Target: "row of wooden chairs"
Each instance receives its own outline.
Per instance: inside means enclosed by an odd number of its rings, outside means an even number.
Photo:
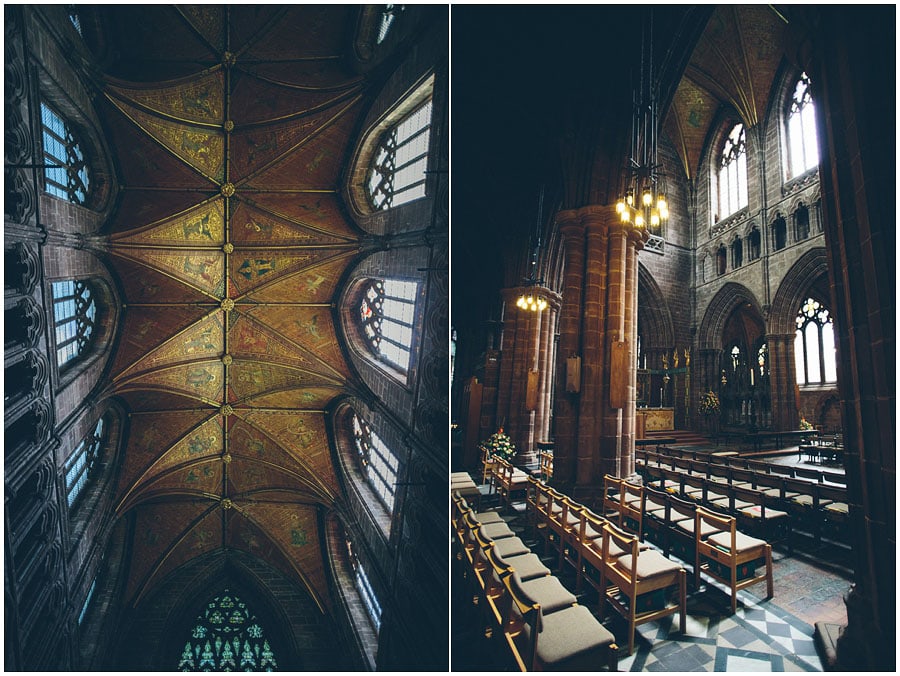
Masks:
[[[516,467],[505,459],[495,456],[493,461],[491,482],[496,489],[506,507],[511,507],[514,495],[520,493],[524,496],[527,490],[528,480],[531,475]]]
[[[714,510],[727,511],[745,522],[744,527],[757,530],[769,538],[784,537],[790,545],[790,532],[804,528],[813,534],[819,541],[824,531],[839,540],[845,539],[849,515],[846,488],[826,483],[813,482],[773,473],[766,473],[732,467],[720,467],[682,460],[677,464],[641,464],[637,467],[645,482],[704,505]]]
[[[461,497],[454,495],[454,527],[460,558],[466,565],[468,576],[475,584],[475,603],[484,605],[488,623],[485,634],[492,638],[497,632],[501,635],[521,671],[542,670],[595,670],[604,664],[613,672],[617,667],[618,651],[614,637],[562,584],[530,549],[515,534],[504,520],[482,523]]]
[[[731,594],[731,611],[736,612],[737,591],[764,581],[767,583],[767,598],[772,598],[774,591],[771,545],[764,540],[752,537],[739,530],[737,517],[711,510],[695,502],[681,499],[667,492],[607,475],[604,479],[604,507],[620,519],[624,527],[632,529],[642,539],[646,536],[662,548],[665,556],[673,552],[682,560],[693,561],[694,588],[699,588],[702,572],[728,586]],[[763,565],[763,572],[757,575],[754,571]]]
[[[533,477],[529,482],[528,505],[532,526],[544,539],[546,556],[552,546],[556,553],[558,571],[567,563],[574,566],[577,573],[576,592],[581,590],[583,582],[587,581],[599,594],[599,615],[604,616],[607,603],[628,622],[628,654],[633,653],[635,628],[639,624],[680,613],[680,630],[684,633],[686,625],[686,572],[682,566],[640,542],[639,537],[622,529],[619,525]],[[673,593],[676,598],[672,603],[667,597]]]
[[[742,457],[736,454],[727,455],[722,453],[664,447],[657,451],[641,449],[635,449],[636,462],[651,464],[665,464],[684,467],[687,461],[706,463],[711,466],[710,472],[720,472],[722,467],[744,470],[749,470],[759,473],[776,474],[792,478],[802,479],[817,483],[825,483],[846,486],[846,474],[825,469],[786,465],[750,458]]]

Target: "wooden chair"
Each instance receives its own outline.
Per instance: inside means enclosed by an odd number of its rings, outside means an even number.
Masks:
[[[586,607],[576,604],[552,613],[545,613],[539,603],[526,592],[514,574],[507,574],[503,578],[505,588],[506,612],[503,632],[520,671],[594,671],[604,665],[611,671],[617,671],[618,650],[614,637],[591,613]]]
[[[579,563],[579,555],[578,551],[582,514],[585,507],[568,496],[564,496],[563,503],[564,507],[561,555],[559,559],[559,571],[565,563],[569,563],[577,570]]]
[[[640,550],[637,536],[624,532],[608,521],[603,528],[603,556],[604,564],[601,571],[600,619],[603,615],[606,602],[628,622],[628,655],[633,654],[635,628],[638,624],[659,619],[680,612],[680,630],[683,634],[686,629],[686,571],[681,565],[668,559],[655,550]],[[673,587],[677,593],[676,603],[669,603],[667,596]],[[612,546],[627,553],[617,557],[609,555]]]
[[[641,540],[648,538],[662,548],[665,542],[666,517],[668,494],[645,484],[643,488],[643,501],[642,510],[643,518],[642,523]]]
[[[541,480],[547,482],[553,477],[553,462],[554,456],[552,451],[544,450],[540,452],[539,459],[539,471]]]
[[[716,514],[698,506],[695,515],[696,550],[695,583],[699,588],[701,572],[729,587],[731,594],[731,612],[736,613],[737,591],[765,581],[767,585],[767,598],[774,596],[771,545],[762,540],[750,537],[736,530],[737,523],[734,517]],[[756,576],[755,571],[760,565],[764,566],[765,573]],[[709,530],[717,531],[708,535],[704,534]]]
[[[557,570],[560,568],[563,555],[563,541],[565,533],[568,515],[566,503],[566,496],[549,486],[547,490],[547,530],[545,542],[544,556],[548,555],[551,545],[557,554],[558,560]]]
[[[482,449],[481,452],[482,476],[482,484],[486,484],[490,482],[489,492],[493,492],[495,488],[493,480],[494,478],[494,471],[497,458],[493,455],[489,449]]]
[[[498,472],[496,475],[498,482],[498,491],[507,508],[511,508],[513,494],[519,492],[526,493],[528,485],[528,474],[517,468],[507,461],[497,457]]]
[[[621,509],[622,515],[621,522],[621,526],[627,530],[637,535],[642,540],[642,534],[644,494],[644,485],[634,484],[624,480],[621,485],[623,493],[623,498],[621,504]]]
[[[623,492],[622,485],[625,480],[606,474],[603,480],[603,490],[601,512],[604,517],[621,525]]]

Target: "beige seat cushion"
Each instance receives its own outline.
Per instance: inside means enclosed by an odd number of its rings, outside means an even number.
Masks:
[[[762,507],[759,505],[748,505],[745,507],[739,509],[741,513],[750,518],[761,519],[763,515],[762,512]],[[787,512],[766,508],[765,511],[765,517],[767,520],[780,518],[788,516]]]
[[[849,514],[849,508],[847,503],[841,502],[833,502],[828,504],[824,507],[825,511],[830,513],[834,515],[843,515],[845,516]]]
[[[738,530],[736,533],[736,545],[737,553],[741,553],[758,547],[762,547],[767,544],[765,541],[745,535]],[[731,534],[724,532],[712,535],[708,539],[709,542],[726,551],[730,551],[731,543]]]
[[[508,537],[494,541],[494,552],[502,559],[507,559],[510,557],[531,553],[530,548],[518,537]]]
[[[645,514],[651,514],[656,515],[660,513],[665,511],[665,505],[660,505],[648,499],[645,503]]]
[[[497,523],[506,523],[504,518],[498,513],[494,511],[487,511],[485,512],[479,512],[473,514],[475,518],[480,524],[485,525]]]
[[[637,568],[636,575],[638,580],[646,580],[656,576],[670,574],[681,569],[682,566],[670,560],[655,550],[649,550],[638,553]],[[630,573],[632,567],[633,557],[629,554],[623,556],[618,559],[615,565],[624,571]]]
[[[494,522],[496,523],[482,524],[481,532],[485,539],[497,540],[515,536],[515,534],[506,522]]]
[[[576,670],[577,666],[591,667],[594,671],[606,664],[604,652],[616,638],[597,620],[585,606],[577,605],[543,616],[543,629],[540,633],[537,648],[537,659],[550,670]],[[526,639],[530,639],[530,627],[526,626],[524,631]]]
[[[792,503],[805,507],[812,507],[815,498],[811,495],[799,493],[790,498]]]
[[[577,602],[577,598],[563,586],[559,579],[551,575],[547,575],[522,582],[520,587],[533,601],[541,605],[543,612],[545,616],[549,614],[573,605]]]
[[[692,535],[694,534],[694,528],[695,522],[693,518],[676,522],[676,526],[682,530]],[[701,535],[704,537],[716,533],[721,532],[719,528],[708,522],[703,521],[701,525]]]
[[[538,577],[550,575],[550,569],[544,565],[536,554],[532,553],[528,553],[499,559],[501,562],[512,567],[521,580],[526,581]]]
[[[723,510],[731,510],[731,505],[730,498],[725,497],[711,502]],[[735,499],[735,509],[739,511],[749,507],[753,506],[753,503],[747,502],[739,499]]]

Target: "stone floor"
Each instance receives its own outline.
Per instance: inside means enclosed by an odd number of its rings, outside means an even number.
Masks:
[[[637,626],[634,655],[627,656],[627,624],[614,613],[608,613],[603,624],[615,634],[620,647],[619,670],[625,671],[823,671],[823,664],[813,640],[813,624],[819,620],[841,624],[847,622],[843,596],[850,587],[849,549],[835,544],[823,545],[799,539],[793,542],[792,552],[776,547],[773,558],[774,598],[765,601],[765,583],[738,592],[738,612],[731,614],[727,589],[717,583],[704,581],[699,590],[689,589],[687,631],[685,635],[679,634],[677,616]],[[454,576],[451,587],[453,601],[451,617],[451,666],[454,671],[498,671],[515,670],[505,646],[484,638],[478,609],[472,607],[465,581]],[[515,510],[502,513],[535,553],[543,553],[538,541],[530,540],[524,525],[524,504],[517,504]],[[597,593],[591,590],[579,595],[579,602],[597,614]],[[574,589],[574,571],[569,566],[557,576],[570,589]],[[778,462],[797,464],[797,454],[779,456]],[[552,568],[556,565],[551,556],[545,563]],[[489,496],[484,505],[491,505]]]

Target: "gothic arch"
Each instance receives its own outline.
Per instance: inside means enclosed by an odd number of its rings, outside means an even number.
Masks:
[[[643,349],[667,349],[673,347],[675,342],[672,318],[664,296],[659,286],[648,270],[639,263],[638,268],[638,321],[643,338],[645,342]]]
[[[825,247],[816,247],[802,254],[785,275],[772,300],[768,322],[770,334],[792,335],[796,329],[796,318],[798,310],[811,289],[815,288],[822,295],[822,299],[830,304],[830,295],[827,284],[827,262]]]
[[[698,349],[723,349],[722,337],[726,322],[736,307],[743,304],[749,304],[760,317],[765,317],[754,294],[744,286],[730,281],[718,291],[707,307],[702,320],[698,334]]]

